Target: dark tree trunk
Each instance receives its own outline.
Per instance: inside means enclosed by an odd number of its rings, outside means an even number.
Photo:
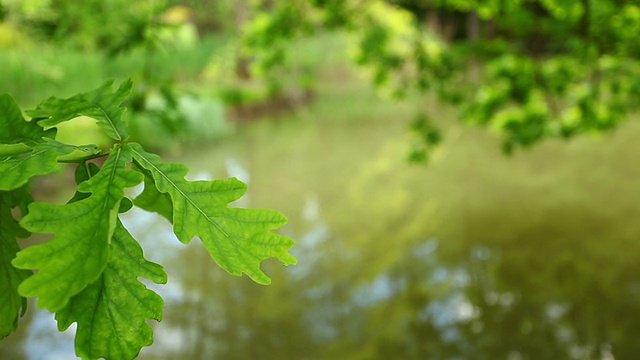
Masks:
[[[473,11],[467,14],[467,36],[468,40],[475,41],[480,38],[480,20],[478,16],[477,12]]]
[[[247,21],[249,16],[249,11],[248,0],[236,0],[234,9],[235,15],[235,26],[237,34],[241,37],[242,32],[242,28]],[[236,75],[241,79],[246,80],[250,78],[250,73],[249,69],[250,59],[248,58],[237,49],[236,71]]]

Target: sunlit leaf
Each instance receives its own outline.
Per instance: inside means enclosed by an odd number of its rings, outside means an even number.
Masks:
[[[278,212],[273,210],[228,208],[228,203],[241,197],[246,191],[246,185],[237,179],[206,181],[187,181],[184,177],[188,170],[186,166],[174,163],[163,163],[157,155],[146,153],[139,144],[129,144],[133,150],[133,158],[138,167],[142,168],[150,174],[158,191],[170,195],[173,208],[173,229],[180,242],[188,243],[195,235],[199,237],[214,260],[223,268],[235,276],[245,273],[258,283],[265,284],[270,283],[270,278],[260,270],[260,264],[263,260],[272,257],[278,258],[284,265],[294,264],[297,260],[287,251],[293,244],[293,240],[269,231],[285,224],[286,218]],[[156,210],[148,206],[153,211],[165,211],[164,207]],[[146,186],[152,185],[148,180]]]
[[[36,109],[27,111],[28,115],[40,120],[37,122],[42,126],[47,127],[54,126],[62,122],[67,121],[80,116],[86,116],[97,120],[98,124],[107,135],[113,139],[120,141],[126,140],[128,136],[126,132],[126,125],[122,117],[126,109],[122,105],[125,98],[131,93],[133,84],[130,79],[123,82],[115,92],[109,92],[114,81],[109,81],[97,89],[90,92],[79,94],[66,99],[50,98],[38,105]]]
[[[164,302],[160,296],[145,287],[137,278],[144,277],[158,283],[167,283],[166,274],[160,265],[145,260],[140,246],[118,220],[109,249],[109,261],[102,275],[81,292],[71,298],[68,304],[56,314],[59,330],[66,330],[74,321],[78,324],[75,343],[76,354],[82,358],[134,359],[142,347],[151,345],[153,341],[153,333],[151,327],[146,323],[146,319],[161,320]]]
[[[29,206],[29,214],[20,222],[23,227],[34,232],[55,234],[54,238],[48,242],[30,247],[20,252],[13,261],[14,266],[24,269],[40,269],[37,273],[22,283],[18,289],[23,296],[38,296],[38,306],[53,311],[59,310],[68,302],[69,298],[83,290],[86,286],[99,278],[108,261],[108,248],[116,223],[120,200],[124,197],[124,188],[133,186],[142,181],[142,175],[127,168],[127,164],[131,159],[131,153],[128,147],[115,146],[101,169],[94,177],[78,186],[78,191],[88,193],[92,195],[77,202],[61,205],[37,202]]]

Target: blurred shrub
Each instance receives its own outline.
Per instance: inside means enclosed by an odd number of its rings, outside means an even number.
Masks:
[[[18,28],[12,24],[7,22],[2,22],[0,19],[0,49],[7,49],[14,48],[27,45],[30,41],[29,37]]]
[[[162,149],[172,145],[195,143],[210,140],[220,139],[228,135],[232,132],[231,124],[226,120],[224,103],[218,99],[190,94],[181,94],[176,97],[171,93],[147,92],[145,96],[143,110],[131,113],[130,132],[132,139],[150,148]]]

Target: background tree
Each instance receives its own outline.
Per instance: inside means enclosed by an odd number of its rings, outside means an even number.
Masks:
[[[356,45],[355,61],[369,71],[374,83],[389,90],[394,96],[403,97],[414,94],[435,94],[441,99],[460,108],[460,119],[489,127],[502,134],[504,151],[509,152],[518,147],[527,147],[545,138],[554,137],[568,138],[578,134],[612,129],[637,107],[635,99],[640,91],[637,79],[640,73],[639,48],[634,38],[640,28],[640,5],[616,0],[603,1],[581,0],[559,1],[483,1],[479,0],[439,1],[380,0],[354,1],[318,0],[277,2],[273,10],[261,14],[247,30],[246,42],[257,55],[261,68],[275,68],[279,62],[283,41],[308,32],[310,28],[342,28],[352,34]],[[425,159],[428,150],[441,139],[430,120],[431,116],[425,108],[412,126],[421,141],[416,144],[412,159]]]

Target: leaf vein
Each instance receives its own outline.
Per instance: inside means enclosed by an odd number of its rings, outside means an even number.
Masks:
[[[114,121],[108,113],[99,103],[95,103],[96,108],[98,108],[104,115],[104,116],[107,120],[107,122],[111,127],[114,132],[117,136],[116,140],[121,141],[122,141],[122,137],[117,128],[115,125]]]
[[[184,192],[167,176],[157,167],[138,152],[134,149],[131,150],[138,155],[138,157],[142,159],[150,166],[156,171],[177,191],[185,198],[187,202],[191,204],[205,219],[213,225],[221,232],[227,237],[230,237],[228,233],[216,222],[211,219],[208,214],[207,214]]]

